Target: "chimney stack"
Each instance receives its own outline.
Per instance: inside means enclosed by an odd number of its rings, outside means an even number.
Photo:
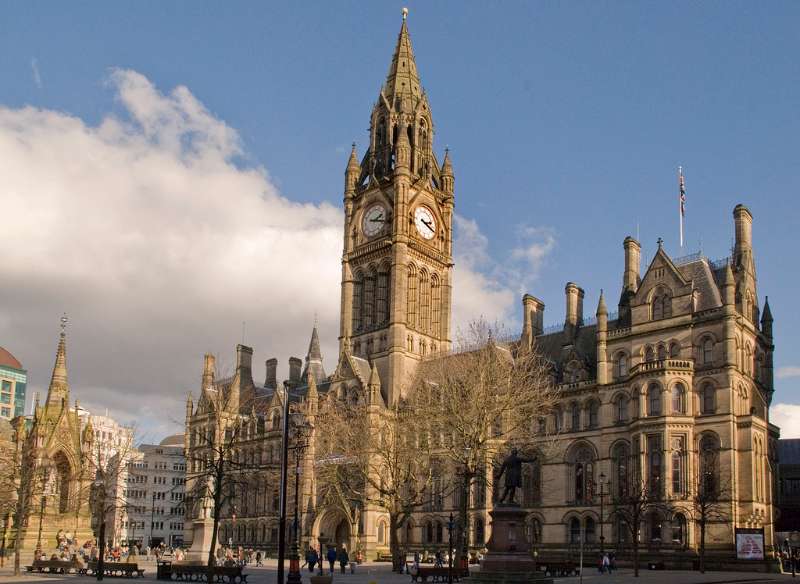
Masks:
[[[565,287],[566,305],[566,310],[565,329],[569,327],[574,328],[583,325],[583,306],[584,290],[572,282],[568,282]]]
[[[277,368],[278,360],[275,358],[271,358],[266,361],[266,376],[264,386],[268,389],[273,389],[273,390],[277,388]]]
[[[753,218],[751,213],[747,207],[742,204],[738,204],[735,208],[733,213],[735,224],[735,262],[737,268],[742,264],[743,256],[752,250],[752,224]]]
[[[252,361],[253,349],[238,343],[236,349],[237,354],[236,363],[236,371],[240,377],[240,383],[244,386],[248,382],[252,385]]]
[[[641,247],[638,241],[630,236],[625,238],[623,245],[625,252],[625,266],[623,280],[623,291],[630,291],[635,293],[638,289],[640,282],[639,268],[640,262],[640,253]]]
[[[301,376],[302,360],[296,357],[291,357],[289,360],[289,381],[294,384],[300,383]]]
[[[204,366],[202,380],[202,385],[201,389],[212,388],[215,380],[215,359],[214,355],[210,353],[206,353],[204,356]]]
[[[543,316],[545,305],[541,300],[529,294],[525,294],[522,299],[524,312],[523,317],[523,336],[533,338],[543,333]]]

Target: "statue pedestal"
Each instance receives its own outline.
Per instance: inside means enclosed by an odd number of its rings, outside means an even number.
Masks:
[[[192,525],[192,542],[187,554],[187,559],[198,561],[206,562],[208,558],[208,554],[211,548],[211,542],[213,531],[213,519],[195,519]],[[218,541],[217,546],[224,544]]]
[[[487,545],[488,551],[481,564],[480,571],[472,572],[468,581],[483,584],[520,584],[525,583],[552,584],[553,580],[536,570],[536,564],[530,553],[530,548],[525,535],[525,523],[526,511],[515,504],[500,504],[489,512],[492,519],[491,536]]]

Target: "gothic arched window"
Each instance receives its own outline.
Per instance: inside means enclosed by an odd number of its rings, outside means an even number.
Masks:
[[[483,546],[485,542],[485,528],[483,519],[479,518],[476,518],[475,523],[475,545]]]
[[[702,363],[708,365],[713,364],[713,350],[714,344],[712,338],[706,338],[702,344]]]
[[[614,404],[615,418],[616,422],[624,423],[628,420],[628,416],[629,402],[628,397],[624,394],[620,394],[615,400]]]
[[[682,414],[686,413],[685,402],[685,387],[680,383],[676,383],[673,387],[671,392],[672,410],[673,414]]]
[[[702,385],[702,414],[714,414],[716,410],[715,396],[716,392],[713,383],[707,382]]]
[[[414,328],[416,327],[417,314],[417,303],[418,285],[417,272],[415,266],[409,264],[408,268],[407,279],[407,318],[408,326]]]
[[[615,498],[623,498],[627,493],[627,488],[629,481],[628,471],[629,467],[630,449],[626,443],[620,443],[614,447],[612,454],[612,461],[614,472],[613,479],[614,483],[612,487]]]
[[[363,276],[360,272],[356,274],[353,285],[352,323],[353,332],[360,332],[362,325],[362,319],[361,321],[362,311],[363,285]]]
[[[627,357],[625,353],[619,353],[616,360],[615,365],[615,375],[617,379],[622,379],[626,377],[628,373]]]
[[[580,447],[572,454],[570,459],[572,470],[572,485],[575,504],[588,504],[592,502],[594,489],[594,456],[590,448],[584,445]]]
[[[431,279],[431,293],[432,297],[431,304],[431,333],[437,337],[441,335],[441,287],[439,279],[436,274],[432,274]]]
[[[376,306],[376,313],[375,324],[380,325],[384,324],[388,321],[389,315],[389,298],[388,294],[389,274],[389,268],[383,265],[377,275]]]
[[[647,346],[645,349],[645,357],[644,357],[646,362],[650,362],[655,360],[655,352],[652,346]]]
[[[573,402],[571,406],[571,430],[576,431],[580,430],[580,408],[577,402]]]
[[[420,302],[419,329],[424,332],[428,332],[430,325],[430,301],[431,297],[430,282],[428,274],[425,270],[421,270],[420,275]]]
[[[541,465],[538,459],[531,463],[525,466],[523,470],[523,506],[528,507],[532,507],[541,503]]]
[[[362,304],[363,308],[362,313],[362,326],[364,329],[368,329],[374,326],[375,322],[374,318],[375,300],[375,285],[376,275],[374,270],[372,270],[365,275]]]
[[[596,524],[595,520],[591,517],[586,517],[585,521],[584,534],[586,543],[595,543],[596,528]]]
[[[680,356],[680,345],[676,342],[671,342],[670,345],[669,350],[670,358],[675,359],[679,358]]]
[[[672,541],[677,544],[683,545],[685,543],[686,525],[686,519],[684,515],[680,513],[676,513],[671,519],[672,535]]]
[[[579,519],[573,516],[569,523],[569,542],[572,544],[579,544],[581,540],[581,527]]]
[[[591,400],[588,405],[587,409],[588,413],[587,428],[595,428],[598,426],[599,410],[599,403],[595,400]]]
[[[662,414],[661,401],[661,388],[656,384],[650,384],[647,391],[648,407],[648,416],[658,416]]]
[[[717,495],[718,486],[719,464],[719,440],[715,434],[709,433],[705,433],[701,438],[699,444],[699,479],[700,493],[706,497],[712,497]]]

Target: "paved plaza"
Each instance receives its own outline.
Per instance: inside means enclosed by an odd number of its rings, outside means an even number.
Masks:
[[[752,584],[772,582],[793,582],[791,574],[764,574],[749,572],[708,572],[704,574],[688,571],[655,571],[641,570],[639,578],[635,578],[632,570],[620,570],[611,575],[600,575],[595,569],[586,568],[583,579],[576,576],[555,579],[560,584],[599,584],[603,583],[624,584],[723,584],[738,582]],[[337,572],[334,577],[334,584],[410,584],[411,576],[392,573],[389,563],[367,563],[358,567],[355,574],[341,574]],[[10,567],[0,568],[0,582],[22,582],[27,583],[55,581],[75,581],[87,583],[96,579],[88,576],[25,574],[15,578]],[[263,568],[249,567],[245,570],[248,575],[248,584],[276,584],[276,560],[270,560]],[[154,562],[138,562],[146,571],[144,580],[155,582],[156,567]],[[303,584],[310,584],[308,571],[303,571]],[[116,582],[118,578],[104,578],[105,582]],[[120,579],[125,583],[129,579]]]

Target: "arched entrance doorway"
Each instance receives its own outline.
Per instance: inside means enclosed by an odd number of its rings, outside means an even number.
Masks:
[[[315,528],[312,534],[322,548],[323,555],[327,546],[334,546],[338,549],[339,547],[344,546],[349,550],[354,550],[354,544],[352,531],[350,521],[339,511],[334,510],[323,513],[316,523]]]
[[[72,477],[71,466],[65,454],[59,451],[53,458],[53,464],[55,468],[54,494],[57,505],[58,512],[63,514],[69,511],[70,505],[70,489]]]

